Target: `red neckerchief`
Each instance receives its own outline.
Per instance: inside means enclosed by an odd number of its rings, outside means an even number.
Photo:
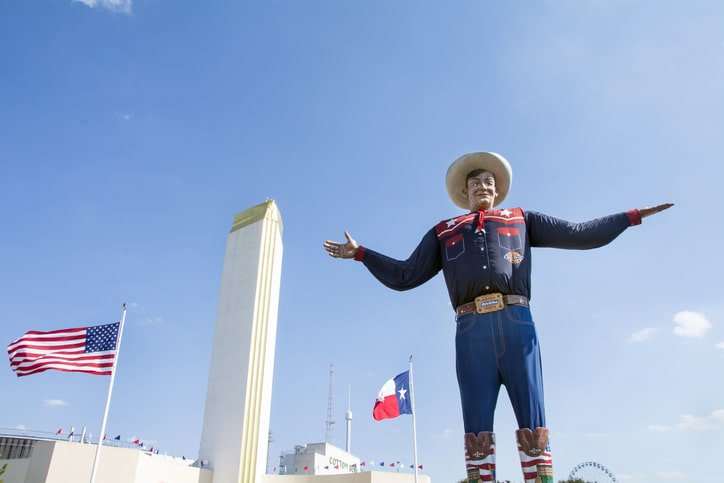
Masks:
[[[476,233],[481,232],[485,232],[484,227],[484,222],[485,210],[478,210],[478,215],[479,213],[477,226]]]

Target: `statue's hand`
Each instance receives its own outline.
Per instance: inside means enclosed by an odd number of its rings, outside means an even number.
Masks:
[[[348,242],[344,243],[336,242],[328,240],[324,242],[323,246],[330,256],[337,258],[354,258],[357,252],[358,246],[357,242],[353,239],[349,233],[345,231],[345,236]]]
[[[643,208],[639,210],[642,218],[658,213],[672,207],[675,203],[665,203],[653,207],[649,207]]]

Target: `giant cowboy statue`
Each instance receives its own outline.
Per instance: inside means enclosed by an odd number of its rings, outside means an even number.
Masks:
[[[501,384],[505,385],[518,423],[516,438],[525,483],[553,483],[552,460],[545,417],[540,351],[529,304],[531,276],[531,247],[546,247],[573,249],[592,249],[608,244],[629,227],[641,223],[641,219],[672,207],[671,203],[619,213],[580,223],[573,223],[521,208],[493,209],[504,200],[511,186],[512,170],[506,159],[492,151],[464,154],[449,166],[446,178],[447,191],[453,202],[468,213],[440,222],[427,232],[410,257],[403,261],[393,259],[360,245],[345,231],[346,242],[325,241],[324,248],[333,258],[352,258],[363,263],[381,283],[396,290],[408,290],[423,284],[442,270],[456,318],[456,368],[463,415],[467,482],[495,481],[494,412]]]

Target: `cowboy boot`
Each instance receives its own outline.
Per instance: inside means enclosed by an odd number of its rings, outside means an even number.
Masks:
[[[476,435],[472,433],[465,433],[465,454],[467,478],[467,483],[491,482],[495,482],[495,452],[494,433],[490,432],[480,432]]]
[[[539,427],[532,431],[527,428],[523,428],[516,431],[516,437],[521,464],[524,476],[525,483],[554,483],[552,467],[552,459],[549,446],[549,434],[548,429]]]

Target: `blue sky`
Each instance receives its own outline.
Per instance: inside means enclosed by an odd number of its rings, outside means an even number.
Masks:
[[[0,3],[0,201],[2,225],[0,299],[6,344],[29,330],[49,330],[117,321],[124,301],[130,306],[106,433],[128,441],[137,438],[169,454],[197,457],[224,248],[234,214],[269,198],[276,199],[284,222],[284,254],[271,423],[270,466],[295,445],[324,441],[330,364],[334,365],[335,444],[344,448],[348,391],[353,414],[352,451],[363,460],[412,462],[411,417],[375,422],[370,413],[381,384],[414,361],[419,461],[435,483],[456,481],[464,476],[462,426],[454,370],[453,315],[441,276],[412,291],[400,293],[384,288],[358,263],[330,259],[320,246],[325,239],[342,240],[345,228],[362,244],[397,258],[406,258],[430,226],[460,212],[445,195],[444,176],[449,163],[466,151],[491,150],[505,155],[514,168],[513,188],[505,203],[576,221],[669,201],[677,206],[630,229],[609,246],[589,252],[534,250],[532,307],[542,345],[547,413],[557,480],[583,461],[601,462],[622,481],[724,481],[717,465],[724,438],[724,299],[721,286],[723,229],[715,218],[724,201],[720,182],[724,152],[724,5],[717,1],[567,1],[513,2],[473,1],[188,1],[151,0],[8,2]],[[98,435],[109,378],[52,372],[17,379],[8,368],[0,373],[0,428],[48,432],[84,427]],[[515,418],[502,391],[496,418],[498,479],[522,480],[514,442]]]

